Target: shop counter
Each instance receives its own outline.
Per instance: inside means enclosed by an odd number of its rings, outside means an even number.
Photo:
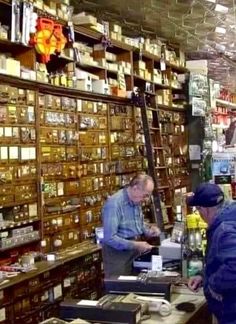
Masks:
[[[153,313],[150,319],[142,323],[151,324],[161,323],[164,324],[210,324],[212,321],[210,313],[208,311],[205,298],[203,295],[190,293],[173,293],[171,297],[172,312],[169,316],[163,317],[157,313]],[[195,304],[195,310],[189,313],[182,311],[176,310],[176,305],[184,302],[189,302]]]

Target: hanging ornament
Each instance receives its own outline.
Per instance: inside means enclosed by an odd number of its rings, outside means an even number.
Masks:
[[[55,24],[53,20],[45,18],[38,18],[37,23],[37,30],[35,34],[31,39],[30,43],[35,46],[37,53],[41,55],[41,63],[45,63],[49,62],[51,54],[57,53],[61,53],[65,46],[67,42],[67,40],[63,33],[63,27],[59,24]]]
[[[38,54],[40,54],[42,63],[47,63],[50,59],[50,55],[54,53],[57,47],[57,40],[55,36],[54,35],[54,24],[53,20],[44,18],[39,18],[37,22],[37,31],[34,36],[31,40],[31,44],[33,44]]]
[[[62,25],[58,24],[54,24],[54,35],[56,38],[57,39],[56,50],[57,53],[61,53],[63,49],[64,49],[67,42],[67,40],[63,33],[63,30]]]

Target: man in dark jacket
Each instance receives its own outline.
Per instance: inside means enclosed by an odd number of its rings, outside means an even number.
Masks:
[[[219,186],[213,184],[205,183],[198,186],[194,194],[187,199],[188,206],[196,206],[201,216],[208,223],[207,236],[207,243],[204,276],[197,276],[190,278],[188,285],[191,290],[196,291],[203,283],[204,293],[210,310],[216,317],[220,324],[236,324],[236,202],[224,202],[224,195]]]

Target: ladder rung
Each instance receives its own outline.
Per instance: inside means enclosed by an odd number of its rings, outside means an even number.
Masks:
[[[165,230],[172,229],[173,227],[173,225],[171,224],[165,224],[164,227]]]
[[[159,166],[155,167],[155,169],[166,169],[168,167],[164,166]]]
[[[164,147],[155,147],[154,145],[153,149],[156,150],[164,150]]]
[[[159,190],[166,189],[170,187],[167,185],[163,186],[159,186],[158,189]]]
[[[152,127],[151,125],[150,130],[160,130],[160,128],[156,127]]]
[[[145,94],[152,95],[156,95],[155,92],[149,91],[145,91]]]

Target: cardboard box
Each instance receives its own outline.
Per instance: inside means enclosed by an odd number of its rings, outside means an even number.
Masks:
[[[118,88],[119,87],[113,87],[111,88],[112,92],[112,95],[122,97],[126,97],[127,95],[126,91]]]
[[[73,15],[72,20],[75,25],[82,25],[93,26],[97,26],[97,18],[91,15],[86,15],[85,13],[81,14],[82,13],[75,15]]]

